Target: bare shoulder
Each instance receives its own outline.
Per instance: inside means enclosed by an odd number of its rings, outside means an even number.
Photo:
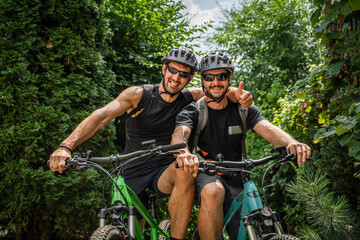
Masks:
[[[122,92],[121,92],[117,98],[118,101],[123,102],[128,102],[132,104],[130,105],[136,106],[140,100],[141,97],[143,92],[143,87],[141,86],[133,86],[126,89]]]
[[[201,88],[197,88],[191,87],[192,88],[188,88],[188,89],[192,95],[195,102],[196,101],[200,99],[200,98],[204,96],[204,93]]]

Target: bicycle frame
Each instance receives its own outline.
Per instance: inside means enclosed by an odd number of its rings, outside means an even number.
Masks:
[[[253,222],[249,219],[246,218],[256,211],[264,208],[261,200],[260,195],[253,181],[250,180],[244,184],[244,188],[242,192],[238,194],[238,196],[234,199],[227,212],[224,219],[224,226],[223,231],[226,227],[230,221],[235,215],[239,208],[241,208],[241,215],[240,224],[238,232],[238,240],[246,240],[248,235],[250,240],[256,240],[257,238],[253,225]],[[284,233],[280,222],[276,214],[277,221],[273,223],[275,230],[277,234],[282,234]],[[221,239],[224,239],[223,235]],[[246,222],[246,225],[243,223]]]
[[[158,239],[159,233],[168,239],[170,238],[168,234],[158,226],[155,216],[155,201],[152,197],[152,214],[150,214],[135,193],[126,185],[123,177],[119,176],[115,178],[112,178],[110,173],[99,165],[105,163],[119,163],[128,159],[127,163],[143,157],[160,156],[170,155],[180,153],[176,150],[186,147],[186,143],[185,142],[174,144],[155,146],[155,140],[150,140],[142,143],[145,145],[151,145],[150,148],[121,155],[118,154],[107,157],[93,157],[93,152],[89,150],[81,156],[76,155],[75,157],[67,159],[65,163],[65,167],[77,171],[82,171],[88,168],[93,167],[103,171],[113,182],[112,193],[112,206],[109,208],[104,208],[100,210],[99,218],[100,234],[102,234],[102,229],[106,224],[107,215],[112,214],[112,219],[120,219],[116,226],[124,238],[144,240],[145,238],[140,225],[136,217],[136,210],[140,213],[151,228],[151,239],[154,240]],[[123,222],[126,217],[128,220],[128,227],[125,226]],[[98,234],[96,229],[94,233]],[[50,162],[48,159],[48,166]]]
[[[122,195],[125,196],[129,208],[134,207],[142,216],[145,220],[151,227],[151,239],[154,240],[158,239],[159,233],[169,239],[169,235],[160,228],[157,223],[157,220],[151,216],[147,209],[142,203],[136,194],[126,185],[123,177],[120,176],[114,179],[121,190],[121,194],[113,183],[112,200],[112,205],[114,205],[117,201],[121,201],[124,205],[125,200],[123,199]],[[122,218],[128,217],[128,224],[130,235],[133,239],[141,240],[145,240],[143,232],[139,222],[135,215],[135,211],[130,212],[128,215],[129,216],[123,215]],[[100,219],[100,226],[106,225],[104,219]]]
[[[234,216],[240,207],[241,209],[241,216],[246,216],[250,214],[252,212],[259,209],[263,208],[263,206],[257,189],[255,185],[252,181],[251,181],[244,183],[244,189],[234,200],[230,206],[229,209],[226,214],[224,220],[224,230],[230,221]],[[247,231],[243,222],[241,220],[238,235],[238,239],[246,239]]]

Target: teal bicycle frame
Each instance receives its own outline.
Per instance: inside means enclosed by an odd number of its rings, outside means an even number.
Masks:
[[[244,184],[244,188],[242,192],[236,197],[230,206],[225,216],[224,221],[224,230],[231,220],[235,215],[240,207],[241,209],[241,215],[240,226],[238,232],[238,240],[247,238],[247,235],[249,235],[250,239],[256,239],[256,234],[254,228],[252,224],[245,225],[243,221],[244,217],[248,216],[257,210],[263,209],[263,205],[260,198],[260,195],[253,181],[249,181]],[[279,221],[274,222],[275,231],[279,234],[284,234],[283,230]],[[221,238],[224,239],[224,237]]]
[[[224,161],[223,159],[219,159],[219,161],[204,161],[200,162],[200,167],[202,167],[204,172],[210,175],[213,175],[217,173],[224,174],[233,173],[233,176],[241,176],[244,188],[233,201],[225,215],[223,233],[229,224],[232,218],[237,214],[239,209],[241,208],[240,215],[240,225],[238,229],[238,233],[237,240],[249,240],[268,239],[277,235],[285,235],[281,224],[279,215],[275,212],[271,211],[267,204],[263,205],[258,190],[253,181],[250,180],[251,169],[272,160],[281,159],[268,167],[263,176],[263,190],[264,188],[264,177],[269,169],[276,164],[287,161],[293,160],[294,155],[287,152],[285,146],[273,148],[272,153],[278,152],[278,155],[271,155],[261,159],[255,160],[248,159],[241,161]],[[264,191],[265,202],[267,202],[265,193]],[[292,237],[290,234],[284,237]],[[225,239],[223,235],[221,239]]]

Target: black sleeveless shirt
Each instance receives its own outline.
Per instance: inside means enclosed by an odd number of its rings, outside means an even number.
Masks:
[[[169,103],[164,101],[159,94],[159,85],[144,85],[143,93],[138,105],[128,116],[126,122],[126,143],[124,153],[128,153],[143,149],[142,142],[155,139],[157,145],[170,144],[172,134],[175,128],[176,117],[181,110],[193,100],[191,93],[186,89],[182,90],[182,91],[174,102]],[[126,175],[130,174],[140,169],[146,168],[148,166],[156,164],[166,164],[175,160],[173,156],[168,157],[156,157],[140,159],[124,165],[123,172]],[[132,113],[140,110],[143,109],[136,117],[131,117]]]

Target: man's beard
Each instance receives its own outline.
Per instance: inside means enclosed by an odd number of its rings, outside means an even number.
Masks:
[[[205,92],[208,97],[217,102],[220,100],[222,100],[224,96],[227,92],[227,91],[223,85],[214,85],[216,86],[211,86],[207,89],[204,89],[207,91]],[[223,91],[221,95],[219,95],[216,97],[212,94],[210,90],[214,88],[219,88],[223,89]]]

